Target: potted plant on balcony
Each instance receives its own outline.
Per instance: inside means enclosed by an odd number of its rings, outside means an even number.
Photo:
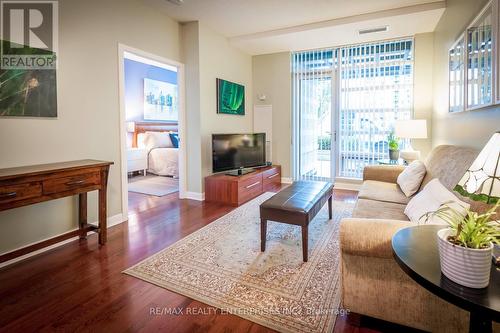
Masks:
[[[496,211],[500,206],[499,200],[492,208],[485,213],[481,214],[464,208],[458,209],[450,207],[450,203],[444,204],[441,208],[434,212],[427,214],[426,218],[433,216],[437,216],[446,222],[450,228],[445,228],[438,231],[438,240],[441,270],[443,274],[451,280],[461,285],[472,288],[483,288],[489,285],[490,272],[493,244],[500,244],[500,222],[495,220]]]
[[[389,156],[390,160],[398,160],[400,151],[399,150],[399,139],[395,136],[394,132],[391,132],[388,136]]]

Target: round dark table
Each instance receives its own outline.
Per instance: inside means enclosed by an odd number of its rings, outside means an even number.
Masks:
[[[488,287],[481,289],[475,289],[462,286],[450,280],[441,273],[438,249],[437,231],[445,227],[437,225],[427,225],[405,228],[400,230],[392,237],[392,245],[394,257],[399,266],[416,282],[437,296],[461,308],[470,312],[470,323],[469,332],[482,332],[486,333],[492,331],[492,320],[500,323],[500,269],[492,264],[490,282]]]

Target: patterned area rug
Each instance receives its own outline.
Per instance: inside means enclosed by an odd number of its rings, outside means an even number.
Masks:
[[[309,262],[302,263],[301,227],[268,221],[267,244],[265,253],[260,252],[260,228],[259,205],[274,194],[265,193],[177,242],[169,247],[128,269],[124,273],[131,275],[236,315],[281,332],[332,332],[339,308],[341,288],[339,269],[339,223],[342,218],[351,216],[353,204],[333,201],[333,220],[328,220],[328,209],[326,204],[309,226]]]

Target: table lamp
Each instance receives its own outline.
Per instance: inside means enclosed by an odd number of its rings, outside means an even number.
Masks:
[[[496,204],[500,199],[500,132],[496,132],[487,143],[459,182],[455,187],[454,190],[464,196],[468,197],[472,200],[482,202],[486,204]],[[495,245],[493,251],[493,258],[496,265],[500,265],[500,247]]]
[[[412,120],[400,120],[396,121],[395,128],[395,136],[400,138],[411,139],[427,139],[427,133],[426,120],[420,119],[414,119]],[[405,162],[409,163],[420,158],[420,152],[413,149],[410,142],[410,146],[405,150],[401,151],[400,156]]]
[[[136,132],[135,131],[135,122],[130,121],[132,122],[127,122],[126,124],[127,132],[132,133]]]

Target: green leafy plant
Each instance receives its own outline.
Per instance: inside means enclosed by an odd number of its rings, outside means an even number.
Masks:
[[[465,218],[462,212],[450,206],[450,202],[444,204],[436,211],[425,214],[426,221],[434,215],[444,220],[452,229],[453,234],[447,238],[453,244],[472,249],[484,249],[490,247],[490,243],[500,244],[500,222],[491,218],[497,214],[496,210],[500,207],[500,202],[498,202],[490,209],[487,212],[480,214],[464,208],[466,213]]]
[[[395,136],[394,132],[392,132],[387,136],[389,148],[391,150],[398,150],[399,146],[399,139]]]

